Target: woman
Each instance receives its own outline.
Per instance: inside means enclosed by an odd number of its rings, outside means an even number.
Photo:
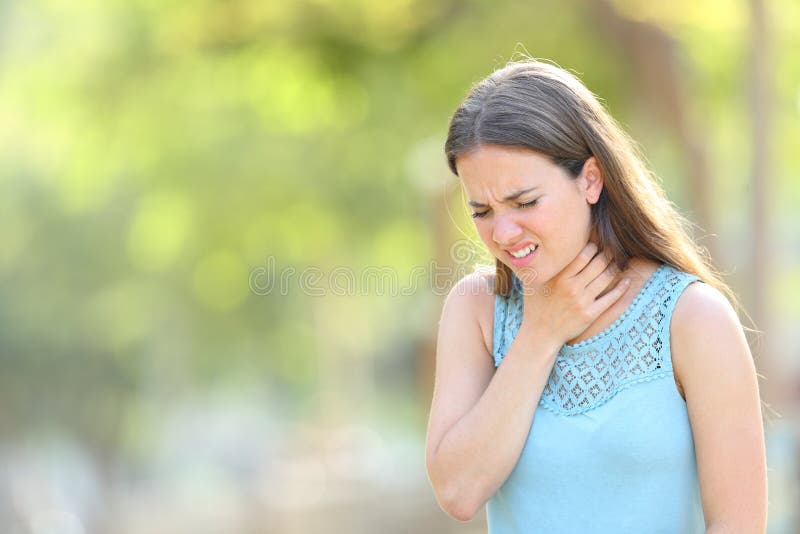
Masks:
[[[530,59],[507,65],[473,87],[452,118],[445,148],[451,170],[461,179],[481,239],[497,260],[494,275],[473,274],[460,281],[445,302],[437,345],[436,377],[426,445],[427,470],[439,504],[454,519],[469,520],[485,505],[490,533],[667,532],[765,532],[767,492],[764,440],[756,371],[729,291],[689,236],[684,222],[644,166],[633,145],[592,94],[574,76],[554,66]]]

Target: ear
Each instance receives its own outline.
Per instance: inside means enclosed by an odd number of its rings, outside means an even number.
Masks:
[[[591,156],[585,162],[580,176],[582,192],[586,199],[587,203],[594,204],[598,201],[603,188],[604,183],[601,170],[595,157]]]

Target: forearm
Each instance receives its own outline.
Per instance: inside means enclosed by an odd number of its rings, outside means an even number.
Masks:
[[[521,327],[520,332],[510,346],[502,364],[497,370],[483,394],[473,408],[468,412],[445,434],[434,453],[429,472],[440,501],[450,514],[462,519],[469,519],[503,483],[515,466],[531,427],[535,410],[549,376],[560,344],[533,333]]]

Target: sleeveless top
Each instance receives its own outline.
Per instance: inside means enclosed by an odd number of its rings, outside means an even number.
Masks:
[[[663,264],[648,279],[634,300],[613,324],[588,340],[561,347],[537,408],[523,449],[512,473],[486,504],[489,534],[546,533],[640,533],[689,534],[706,532],[700,497],[693,438],[686,405],[674,381],[669,338],[670,319],[681,291],[698,278]],[[493,357],[497,368],[521,326],[523,303],[520,280],[514,276],[509,296],[495,298]]]

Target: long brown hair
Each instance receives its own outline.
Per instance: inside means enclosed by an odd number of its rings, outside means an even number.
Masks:
[[[592,94],[575,76],[556,66],[532,59],[511,62],[474,85],[451,119],[445,150],[450,170],[457,175],[456,161],[459,156],[483,144],[526,147],[546,156],[576,178],[589,157],[595,157],[603,175],[604,186],[598,202],[591,206],[592,238],[602,250],[609,251],[618,267],[624,269],[632,257],[647,258],[695,275],[725,295],[739,311],[740,307],[736,297],[713,266],[707,250],[697,245],[690,235],[691,225],[667,198],[660,184],[648,169],[635,144]],[[511,288],[512,270],[497,259],[495,293],[506,297]]]

